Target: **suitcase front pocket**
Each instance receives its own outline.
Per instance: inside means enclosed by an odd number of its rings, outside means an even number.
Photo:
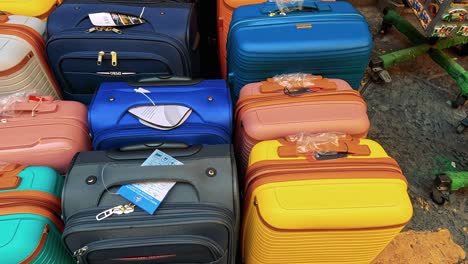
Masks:
[[[104,82],[133,81],[137,81],[144,78],[163,76],[169,76],[174,74],[175,67],[164,57],[149,53],[131,52],[111,52],[98,51],[94,52],[81,52],[68,54],[61,59],[60,64],[60,73],[63,80],[68,85],[64,88],[66,93],[77,94],[92,94],[98,88],[100,83]]]
[[[90,244],[86,247],[81,256],[80,263],[98,263],[102,264],[135,263],[169,263],[173,264],[204,263],[215,263],[226,256],[224,250],[212,240],[201,236],[165,236],[164,238],[150,237],[104,240],[98,241]]]

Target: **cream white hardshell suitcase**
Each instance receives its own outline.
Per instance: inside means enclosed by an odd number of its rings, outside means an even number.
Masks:
[[[12,15],[0,14],[0,98],[17,93],[21,96],[33,94],[38,95],[49,95],[59,99],[60,95],[59,89],[47,63],[45,52],[45,43],[43,37],[45,30],[45,23],[38,18]]]

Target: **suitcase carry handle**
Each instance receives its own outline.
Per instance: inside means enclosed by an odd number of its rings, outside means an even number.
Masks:
[[[331,7],[329,4],[316,2],[317,1],[304,1],[301,10],[292,10],[291,13],[294,12],[303,12],[320,11],[318,12],[327,11],[331,11]],[[282,12],[274,2],[266,2],[263,7],[262,9],[262,13],[269,14],[269,16],[274,16],[279,13]]]
[[[160,76],[162,77],[154,77],[141,79],[137,81],[132,81],[128,82],[128,85],[136,87],[141,86],[145,87],[146,86],[153,86],[157,87],[166,86],[190,86],[195,85],[203,81],[204,80],[200,78],[194,79],[192,79],[188,77],[164,76]]]
[[[185,165],[173,166],[155,166],[123,165],[109,163],[102,168],[101,179],[97,179],[95,185],[102,185],[101,189],[103,193],[91,192],[87,194],[89,200],[98,201],[102,194],[113,187],[116,187],[127,184],[161,181],[174,181],[180,183],[185,183],[190,185],[194,188],[201,203],[209,203],[215,201],[222,204],[228,208],[232,206],[229,201],[225,201],[226,193],[226,189],[221,186],[225,186],[226,180],[226,175],[231,175],[233,171],[223,171],[217,159],[215,158],[208,160],[200,160]]]
[[[137,160],[142,160],[147,158],[151,155],[154,150],[158,149],[173,157],[185,157],[194,155],[202,149],[202,145],[195,145],[189,146],[184,144],[174,143],[149,143],[143,144],[135,145],[124,147],[119,150],[108,151],[107,154],[108,157],[114,160],[130,160],[128,159]]]

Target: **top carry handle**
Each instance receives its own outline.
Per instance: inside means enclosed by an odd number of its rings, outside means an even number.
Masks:
[[[195,85],[203,81],[201,78],[193,79],[186,77],[176,77],[170,76],[168,77],[157,77],[141,79],[137,81],[131,81],[127,83],[130,84],[128,85],[137,87],[138,86],[145,87],[154,86],[152,87],[171,86],[190,86]]]

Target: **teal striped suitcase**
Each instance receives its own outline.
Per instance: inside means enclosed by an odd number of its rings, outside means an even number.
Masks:
[[[74,263],[72,258],[65,249],[61,240],[61,235],[63,228],[63,224],[60,219],[60,197],[64,178],[52,169],[47,167],[28,167],[10,164],[0,168],[0,229],[2,233],[0,237],[0,255],[2,264],[33,263]]]

